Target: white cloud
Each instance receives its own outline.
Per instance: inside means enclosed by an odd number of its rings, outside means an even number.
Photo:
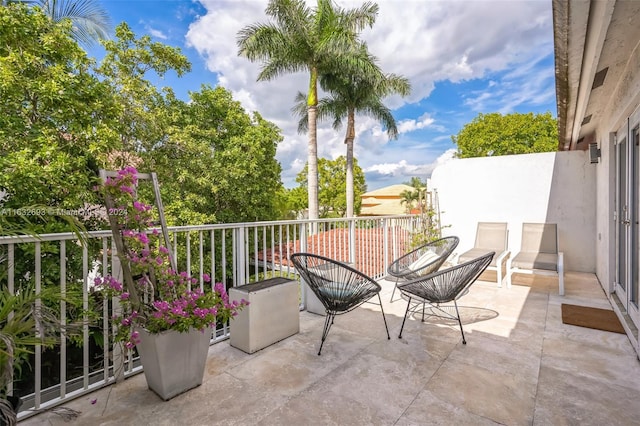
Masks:
[[[165,40],[169,38],[161,31],[150,27],[146,27],[146,31],[153,37]]]
[[[456,82],[485,77],[490,73],[503,72],[505,77],[497,80],[493,74],[484,91],[469,94],[459,109],[482,111],[486,108],[506,111],[525,103],[554,101],[553,66],[541,70],[532,65],[553,52],[551,6],[548,1],[470,1],[378,0],[380,11],[375,26],[362,32],[363,36],[384,70],[406,76],[411,82],[413,93],[407,98],[392,97],[387,104],[395,109],[408,105],[415,110],[431,93],[438,81]],[[261,65],[238,57],[236,39],[239,30],[247,25],[268,22],[265,14],[266,0],[200,0],[206,12],[193,21],[186,35],[186,47],[192,47],[205,59],[207,68],[218,76],[219,83],[225,87],[249,110],[258,110],[265,118],[274,122],[283,130],[284,142],[278,147],[278,158],[283,167],[283,181],[288,185],[306,160],[307,136],[297,134],[297,119],[290,111],[296,92],[307,90],[308,76],[303,73],[283,76],[268,82],[256,82]],[[403,135],[396,141],[389,141],[380,124],[366,117],[357,117],[356,155],[362,168],[379,177],[413,176],[417,173],[430,173],[434,153],[408,151]],[[344,154],[344,130],[335,133],[328,123],[319,125],[318,142],[318,155],[333,158]],[[401,134],[427,129],[443,132],[433,115],[423,109],[411,118],[406,109],[398,125]],[[401,155],[405,156],[403,161],[379,163],[379,157],[394,158]],[[344,8],[359,6],[363,1],[337,1]],[[312,7],[316,2],[308,0]]]
[[[404,133],[411,132],[415,130],[422,129],[432,125],[435,121],[427,112],[420,117],[416,121],[415,119],[403,120],[398,123],[398,133]]]
[[[397,163],[385,163],[375,164],[368,167],[364,170],[369,191],[390,185],[410,181],[412,177],[418,177],[422,179],[426,179],[430,177],[437,164],[433,163],[427,164],[409,164],[406,160],[402,160]]]

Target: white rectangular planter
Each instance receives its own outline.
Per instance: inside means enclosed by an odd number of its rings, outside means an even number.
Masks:
[[[229,296],[231,301],[244,299],[251,303],[242,309],[230,322],[230,345],[248,353],[252,353],[299,332],[299,297],[298,282],[284,278],[274,278],[229,289]]]
[[[140,334],[140,342],[137,346],[141,359],[148,387],[166,401],[186,391],[202,384],[207,355],[213,329],[209,328],[202,332],[193,328],[189,333],[181,333],[171,330],[156,334],[152,334],[143,329],[139,330]]]

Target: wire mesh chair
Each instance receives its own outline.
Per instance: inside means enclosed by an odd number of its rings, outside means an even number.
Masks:
[[[407,308],[400,331],[399,338],[402,338],[402,332],[409,312],[416,312],[422,306],[422,322],[425,318],[425,305],[429,304],[430,316],[457,320],[461,331],[463,345],[466,342],[458,308],[457,301],[487,268],[496,252],[491,252],[464,263],[398,285],[398,289],[408,298]],[[453,302],[455,309],[455,315],[443,309],[441,304]]]
[[[295,253],[289,258],[301,276],[324,306],[326,311],[326,317],[318,355],[321,354],[322,347],[336,316],[347,313],[361,305],[377,295],[383,318],[388,339],[390,338],[387,324],[379,293],[382,288],[378,283],[361,272],[341,262],[323,256],[306,253]]]
[[[429,274],[438,270],[457,246],[459,242],[459,238],[454,236],[451,236],[431,241],[419,247],[397,259],[388,267],[387,271],[389,275],[393,276],[396,280],[390,301],[393,302],[394,295],[399,282],[412,280]]]

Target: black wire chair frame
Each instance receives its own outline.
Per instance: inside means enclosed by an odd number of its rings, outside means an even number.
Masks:
[[[376,281],[359,271],[341,262],[319,255],[307,253],[294,253],[289,257],[298,272],[326,309],[326,317],[318,355],[320,355],[325,340],[334,321],[335,316],[348,313],[368,301],[373,297],[377,295],[383,318],[388,339],[390,339],[389,331],[380,296],[381,287]]]
[[[459,242],[459,238],[455,236],[450,236],[430,241],[395,260],[387,269],[387,273],[396,279],[390,301],[392,302],[396,289],[401,281],[407,281],[419,278],[432,273],[438,270],[457,246]],[[418,259],[430,251],[435,253],[438,257],[418,268],[411,267]]]
[[[408,299],[407,307],[398,338],[402,338],[402,332],[409,312],[416,312],[422,306],[422,321],[425,321],[425,305],[430,304],[431,313],[427,316],[432,316],[457,320],[462,336],[462,342],[466,345],[466,341],[458,308],[457,301],[469,288],[485,270],[491,262],[495,252],[491,252],[466,262],[408,282],[399,284],[398,288]],[[455,309],[455,315],[446,311],[441,304],[453,302]]]

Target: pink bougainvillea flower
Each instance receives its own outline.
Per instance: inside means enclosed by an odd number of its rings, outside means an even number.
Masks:
[[[125,245],[124,261],[128,263],[134,279],[134,287],[130,288],[114,277],[108,276],[95,278],[94,283],[97,289],[105,292],[105,299],[112,300],[119,297],[122,310],[115,313],[111,319],[116,331],[116,340],[131,349],[141,341],[137,329],[144,328],[153,334],[168,330],[186,331],[192,328],[204,330],[221,322],[226,322],[235,315],[237,310],[246,305],[245,301],[230,303],[224,284],[218,282],[204,290],[197,288],[199,282],[211,283],[213,278],[208,273],[198,276],[189,270],[178,272],[169,266],[170,249],[162,244],[160,231],[156,228],[151,229],[154,219],[154,207],[136,199],[137,170],[131,166],[119,171],[116,178],[108,178],[100,190],[111,197],[118,212],[117,219]],[[142,305],[134,305],[140,300]]]

